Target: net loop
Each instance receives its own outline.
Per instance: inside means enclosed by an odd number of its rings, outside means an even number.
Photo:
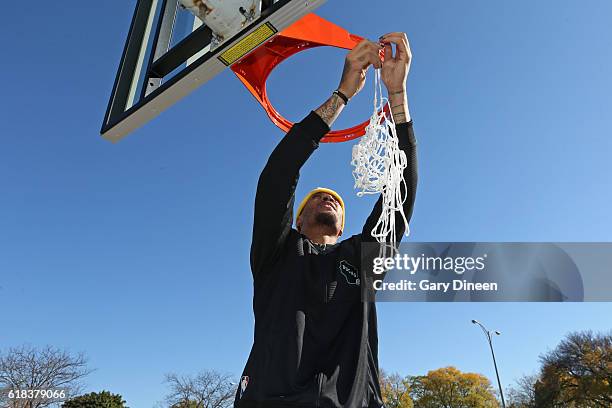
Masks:
[[[389,244],[382,247],[396,248],[397,242],[397,223],[403,222],[406,237],[409,233],[409,225],[403,209],[403,205],[407,198],[407,187],[403,175],[404,170],[407,166],[407,158],[405,153],[400,149],[394,120],[392,114],[387,114],[383,108],[389,104],[389,100],[383,96],[380,69],[376,69],[374,77],[374,90],[373,112],[365,134],[357,144],[353,146],[351,163],[353,167],[354,187],[357,191],[358,198],[370,194],[382,194],[382,210],[379,218],[371,232],[372,237],[382,244]]]

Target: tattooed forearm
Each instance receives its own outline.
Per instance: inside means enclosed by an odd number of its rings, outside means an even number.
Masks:
[[[389,98],[391,105],[391,110],[394,120],[396,124],[406,123],[411,120],[408,108],[408,104],[406,94],[402,92],[396,93],[389,93]]]
[[[328,126],[331,127],[333,123],[337,118],[345,106],[343,100],[337,95],[333,94],[329,99],[318,108],[315,111]]]

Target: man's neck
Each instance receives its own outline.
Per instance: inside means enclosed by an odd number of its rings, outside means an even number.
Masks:
[[[302,229],[301,233],[307,237],[311,241],[318,244],[334,244],[338,241],[338,236],[335,232],[331,232],[329,227],[321,225],[314,225],[307,229]]]

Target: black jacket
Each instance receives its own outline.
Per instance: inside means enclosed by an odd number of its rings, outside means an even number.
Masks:
[[[334,245],[323,248],[312,243],[292,227],[293,221],[294,192],[299,178],[299,170],[318,146],[320,140],[330,129],[316,113],[311,112],[305,119],[294,125],[272,153],[260,177],[257,189],[251,255],[251,266],[254,282],[254,301],[255,327],[254,342],[236,394],[235,403],[236,408],[263,407],[321,407],[380,408],[382,404],[379,382],[377,326],[375,302],[361,302],[361,284],[364,280],[360,268],[361,241],[373,241],[370,232],[380,216],[381,198],[376,204],[361,233]],[[408,166],[404,174],[409,196],[404,207],[405,214],[410,220],[416,189],[416,143],[411,123],[396,125],[400,147],[407,154]],[[397,231],[399,242],[404,229]]]

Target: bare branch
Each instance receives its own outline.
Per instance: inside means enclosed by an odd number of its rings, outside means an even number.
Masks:
[[[232,406],[235,389],[231,375],[219,373],[213,370],[207,370],[192,376],[179,376],[173,373],[166,374],[165,378],[165,382],[169,385],[170,391],[165,399],[166,403],[171,407],[180,408],[228,408]]]
[[[65,388],[67,398],[75,395],[81,391],[82,387],[79,381],[91,372],[87,367],[87,360],[83,353],[75,355],[51,346],[47,346],[39,349],[28,345],[22,345],[0,353],[0,389],[6,390],[11,389],[19,390],[38,389],[50,389]],[[22,399],[22,403],[29,408],[43,408],[58,404],[51,400],[34,400]],[[10,406],[5,397],[0,397],[0,406]]]

